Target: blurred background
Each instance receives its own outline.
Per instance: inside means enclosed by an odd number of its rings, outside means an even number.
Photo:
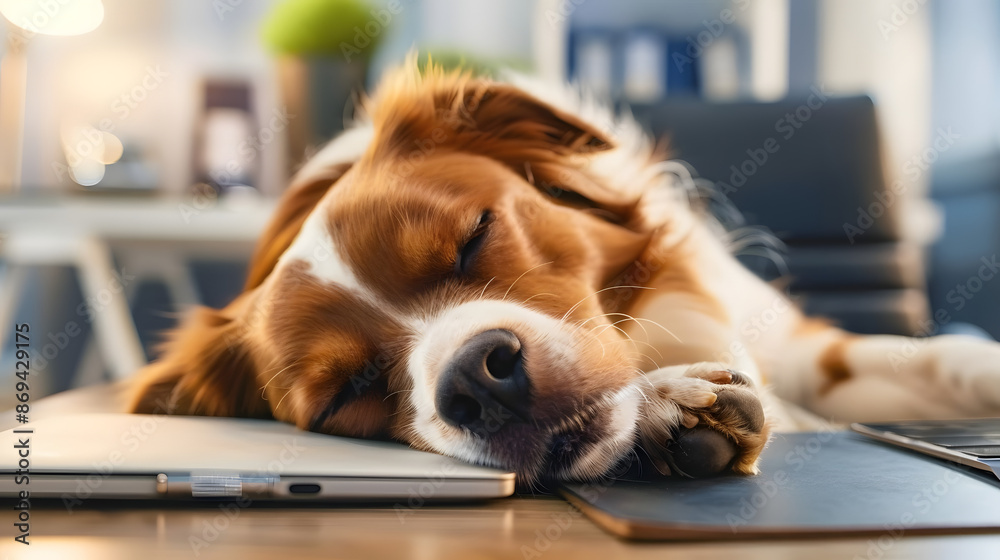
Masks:
[[[699,190],[733,232],[733,243],[745,263],[767,279],[786,274],[789,292],[807,309],[832,316],[850,330],[923,335],[960,331],[1000,337],[1000,227],[1000,65],[1000,3],[987,0],[99,0],[0,0],[0,274],[0,371],[13,375],[14,324],[29,323],[32,335],[32,397],[126,376],[155,355],[159,334],[193,303],[222,307],[239,291],[253,242],[296,166],[352,119],[355,98],[414,48],[448,64],[464,63],[487,72],[508,67],[552,81],[574,81],[621,110],[628,110],[655,135],[668,137],[674,155],[696,169]],[[771,230],[783,244],[772,243],[758,232]]]

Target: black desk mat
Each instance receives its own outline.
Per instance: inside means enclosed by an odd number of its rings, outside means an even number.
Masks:
[[[563,486],[560,493],[604,529],[622,537],[638,539],[677,540],[852,536],[871,535],[892,539],[914,534],[1000,533],[1000,481],[988,471],[980,471],[873,441],[849,432],[777,434],[763,454],[760,475],[747,477],[729,475],[704,479],[650,477],[646,480],[634,478]]]

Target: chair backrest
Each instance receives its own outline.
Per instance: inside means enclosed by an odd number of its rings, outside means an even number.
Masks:
[[[654,106],[632,107],[638,120],[657,134],[667,136],[672,155],[690,163],[701,176],[713,180],[744,214],[749,222],[766,225],[787,242],[843,243],[848,241],[843,224],[856,224],[859,211],[885,198],[886,184],[874,104],[869,97],[826,98],[813,97],[769,103],[742,102],[712,103],[693,98],[674,98]],[[855,242],[870,243],[899,240],[894,207],[876,219]]]
[[[852,331],[918,334],[928,315],[922,248],[903,239],[899,225],[900,199],[906,194],[893,192],[887,184],[875,107],[869,96],[832,98],[815,91],[811,96],[768,103],[747,102],[713,103],[696,98],[670,98],[654,105],[630,107],[638,121],[658,136],[666,136],[672,156],[690,163],[699,176],[715,182],[718,192],[725,194],[742,213],[747,223],[765,226],[788,245],[787,270],[780,270],[766,259],[746,254],[740,259],[767,280],[787,271],[792,294],[805,296],[802,300],[807,311],[828,316]]]

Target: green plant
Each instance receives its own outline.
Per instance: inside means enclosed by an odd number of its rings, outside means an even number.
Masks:
[[[354,47],[359,37],[364,40],[365,51],[373,51],[382,35],[382,25],[372,13],[372,6],[360,0],[285,0],[275,6],[267,18],[262,31],[264,42],[274,51],[281,54],[298,55],[340,55],[344,45]],[[379,26],[374,34],[373,21]]]

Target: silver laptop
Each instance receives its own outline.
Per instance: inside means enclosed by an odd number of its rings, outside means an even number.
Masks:
[[[884,423],[856,423],[851,425],[851,430],[878,440],[985,471],[991,471],[1000,479],[1000,418],[912,421]]]
[[[120,414],[87,414],[49,418],[6,430],[0,443],[0,497],[17,497],[26,490],[32,498],[60,498],[69,506],[90,499],[209,499],[379,501],[404,500],[412,508],[427,501],[496,498],[514,493],[515,474],[472,465],[444,456],[414,450],[400,444],[339,437],[305,432],[282,422],[242,419]]]

